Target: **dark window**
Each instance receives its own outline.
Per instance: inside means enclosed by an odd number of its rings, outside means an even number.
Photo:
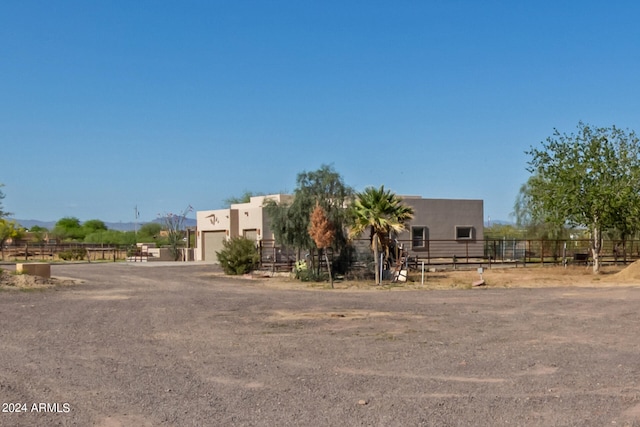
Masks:
[[[459,240],[469,240],[473,239],[473,227],[467,226],[456,226],[456,239]]]
[[[412,227],[411,230],[412,245],[412,249],[421,248],[427,248],[428,233],[428,229],[425,227]]]

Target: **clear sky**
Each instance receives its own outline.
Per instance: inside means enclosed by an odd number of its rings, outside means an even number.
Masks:
[[[525,151],[558,130],[571,133],[580,120],[595,126],[615,126],[640,131],[640,3],[633,1],[402,1],[350,0],[176,1],[149,0],[41,1],[0,1],[0,183],[4,183],[4,208],[20,219],[56,220],[65,216],[108,221],[133,221],[135,205],[144,221],[191,205],[197,210],[219,209],[228,197],[241,195],[245,190],[265,193],[292,192],[298,174],[330,163],[356,191],[383,184],[396,193],[426,197],[484,199],[485,218],[508,220],[519,188],[527,179]]]

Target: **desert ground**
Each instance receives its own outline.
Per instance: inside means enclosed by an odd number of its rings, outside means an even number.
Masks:
[[[640,426],[640,265],[611,267],[595,278],[586,267],[536,267],[484,270],[485,287],[471,287],[479,277],[478,271],[432,272],[424,280],[400,285],[339,282],[333,291],[327,284],[302,283],[284,278],[232,278],[222,275],[215,266],[197,263],[161,264],[92,263],[52,265],[52,283],[5,274],[0,285],[0,389],[2,426],[330,426],[497,426]]]

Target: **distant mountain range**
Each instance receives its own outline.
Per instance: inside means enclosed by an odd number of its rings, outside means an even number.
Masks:
[[[132,222],[104,222],[108,229],[120,231],[133,231],[137,228],[139,229],[141,225],[152,222],[157,223],[162,223],[162,219],[159,218],[152,221],[140,222],[136,223]],[[24,220],[20,219],[13,219],[24,228],[28,229],[34,226],[38,226],[46,228],[50,230],[54,228],[57,221]],[[196,227],[196,219],[186,218],[184,224],[187,227]]]
[[[485,227],[489,227],[493,225],[515,225],[515,222],[511,221],[499,220],[493,220],[493,219],[489,221],[485,221],[484,224]]]
[[[138,229],[142,225],[149,222],[162,223],[162,219],[157,218],[151,221],[135,223],[133,222],[105,222],[105,224],[110,230],[127,231],[134,231],[137,225]],[[28,229],[36,225],[51,230],[55,225],[56,221],[23,220],[19,219],[14,220],[23,227]],[[487,227],[493,225],[514,225],[514,223],[510,221],[498,220],[491,220],[491,222],[485,221],[484,226]],[[195,227],[197,223],[195,219],[185,218],[185,227]]]

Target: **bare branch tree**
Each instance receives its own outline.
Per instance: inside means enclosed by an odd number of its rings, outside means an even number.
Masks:
[[[161,217],[167,232],[169,245],[169,249],[174,260],[177,261],[180,257],[180,249],[184,236],[184,224],[187,214],[193,211],[191,204],[179,214],[167,213],[162,216]]]

